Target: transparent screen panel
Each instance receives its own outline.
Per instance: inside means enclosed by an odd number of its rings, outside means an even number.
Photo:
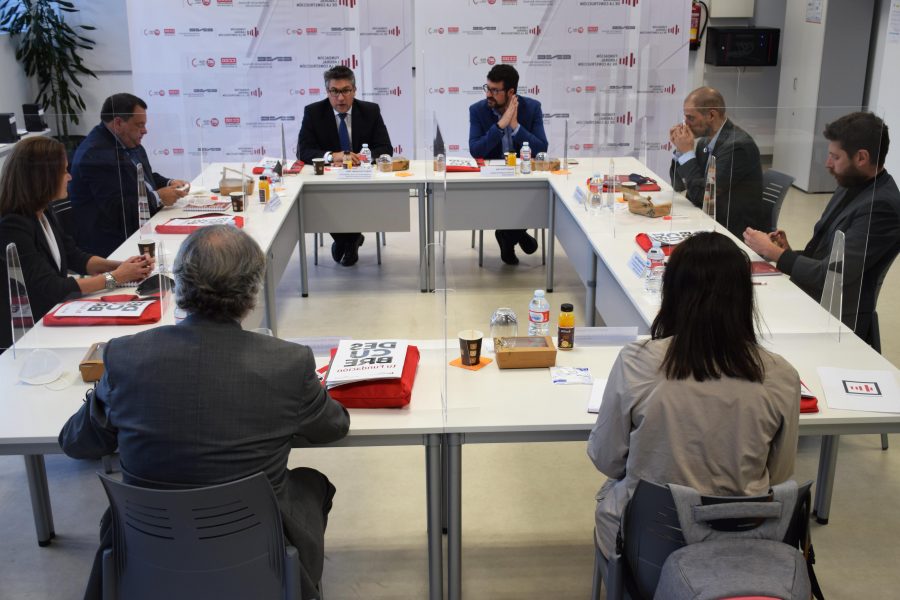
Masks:
[[[15,243],[9,243],[5,249],[5,270],[4,277],[6,285],[9,310],[9,322],[3,324],[4,328],[9,327],[2,337],[6,339],[3,348],[9,347],[14,356],[16,352],[16,343],[34,327],[34,317],[28,295],[26,282]]]
[[[824,277],[824,282],[820,304],[827,313],[828,324],[827,328],[840,333],[842,329],[844,278],[844,271],[847,265],[845,258],[845,234],[838,230],[834,235]]]

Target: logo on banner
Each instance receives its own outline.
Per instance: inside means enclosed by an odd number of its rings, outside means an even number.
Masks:
[[[594,55],[591,60],[577,62],[578,66],[599,67],[619,67],[623,66],[631,68],[636,64],[637,60],[633,53],[622,55],[615,53],[603,53]]]
[[[190,61],[191,66],[195,68],[211,68],[215,67],[216,63],[215,59],[211,58],[192,58]]]
[[[400,86],[391,87],[385,86],[377,86],[368,91],[363,91],[360,95],[364,98],[369,98],[391,96],[402,96],[402,91]]]
[[[165,36],[172,36],[176,35],[176,32],[175,28],[164,28],[163,32]]]
[[[359,33],[362,36],[392,36],[396,37],[400,35],[400,26],[395,26],[393,27],[374,27],[369,31]]]
[[[465,33],[472,35],[482,35],[486,32],[496,32],[498,28],[495,26],[474,26]]]
[[[167,156],[170,154],[170,150],[167,148],[163,148],[165,149],[155,149],[153,150],[153,154],[157,156],[161,155],[163,156]]]
[[[525,89],[528,94],[533,95],[538,95],[541,93],[541,89],[539,85],[535,85],[533,86],[527,86]]]
[[[195,119],[195,125],[200,128],[207,127],[211,127],[215,128],[219,126],[220,122],[218,118],[213,117],[208,119],[204,119],[199,117]]]
[[[543,30],[539,25],[531,27],[527,26],[514,26],[508,31],[502,31],[500,35],[534,35],[536,36],[541,34]]]
[[[158,28],[156,29],[144,29],[143,31],[143,35],[146,36],[157,36],[157,38],[160,34],[161,32]]]
[[[629,111],[624,114],[617,116],[615,122],[618,124],[622,124],[631,125],[633,121],[632,113]]]
[[[185,6],[211,6],[211,0],[185,0]]]
[[[222,32],[218,33],[218,37],[258,37],[260,33],[259,28],[254,26],[252,27],[232,27],[226,32]]]
[[[616,112],[594,113],[592,119],[582,120],[577,120],[576,125],[613,125],[617,124],[624,125],[631,125],[634,120],[631,110],[621,114]]]
[[[632,7],[636,7],[640,0],[583,0],[579,2],[579,6],[590,6],[611,7],[615,7],[625,5]]]
[[[515,64],[517,61],[517,55],[502,55],[501,58],[501,63],[508,64]]]
[[[656,35],[679,35],[682,31],[679,25],[675,24],[676,25],[654,25],[650,26],[650,29],[640,31],[641,34]]]
[[[603,29],[603,34],[616,34],[620,35],[625,33],[627,31],[632,31],[636,30],[636,25],[619,24],[615,24]]]
[[[218,95],[218,88],[194,88],[185,92],[185,97],[196,98],[202,98],[208,95]]]
[[[233,88],[229,91],[224,91],[221,93],[221,97],[226,98],[234,98],[239,97],[244,98],[253,97],[257,98],[261,97],[263,93],[261,88],[246,88],[243,87],[239,88]],[[207,90],[215,93],[218,90]]]
[[[444,34],[445,31],[443,27],[428,27],[426,30],[428,34],[436,35],[440,35]]]
[[[308,89],[309,95],[321,95],[322,93],[321,89],[317,87],[311,87],[309,88]]]
[[[645,90],[639,90],[638,94],[639,93],[654,94],[667,94],[674,95],[676,92],[676,86],[673,84],[667,86],[659,85],[651,85]]]
[[[220,60],[220,64],[222,67],[233,68],[237,66],[237,57],[221,57]]]
[[[537,67],[548,67],[552,66],[556,63],[563,62],[567,62],[572,60],[572,54],[538,54],[534,56],[534,58],[525,62],[528,66]]]
[[[290,89],[289,91],[289,95],[293,96],[294,95],[300,95],[302,96],[306,94],[306,89],[304,88],[298,88],[300,89],[294,88],[296,89]]]
[[[570,113],[544,113],[542,116],[544,123],[549,123],[553,120],[564,120],[570,118]]]
[[[453,151],[459,151],[460,149],[460,145],[458,144],[449,144],[448,146],[448,150]]]
[[[226,128],[233,128],[241,126],[241,118],[236,116],[230,117],[224,117],[224,123]]]
[[[393,148],[393,153],[396,155],[402,155],[403,151],[403,147],[402,145],[398,145]]]
[[[480,56],[474,56],[470,58],[473,65],[479,65],[486,64],[491,66],[495,64],[496,60],[494,56],[488,56],[484,57]]]
[[[339,5],[351,8],[354,8],[356,5],[356,0],[339,0]]]
[[[671,151],[674,149],[674,145],[669,141],[663,142],[644,142],[641,144],[641,148],[647,151]]]
[[[271,69],[277,63],[289,63],[293,62],[293,57],[289,56],[257,56],[256,61],[248,66],[252,69],[257,69],[262,68]]]
[[[311,2],[303,1],[296,2],[296,8],[335,8],[343,6],[351,9],[355,7],[357,3],[357,0],[319,0]]]
[[[341,65],[348,67],[352,69],[356,69],[359,63],[356,54],[351,54],[349,58],[342,59],[340,62]],[[355,1],[353,0],[341,0],[344,1]]]
[[[159,89],[161,90],[148,90],[148,96],[165,96],[165,90]]]

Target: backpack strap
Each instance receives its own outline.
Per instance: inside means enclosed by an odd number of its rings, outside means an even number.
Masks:
[[[787,481],[772,488],[773,500],[769,502],[731,502],[703,506],[700,493],[692,488],[672,484],[668,485],[672,495],[685,541],[690,544],[718,538],[736,538],[782,540],[791,522],[798,495],[798,487],[796,481]],[[721,532],[712,528],[708,523],[719,519],[745,519],[760,518],[766,520],[759,526],[750,530],[735,532]]]

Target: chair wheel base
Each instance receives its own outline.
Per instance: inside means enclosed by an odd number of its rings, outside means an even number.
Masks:
[[[827,525],[829,521],[829,519],[825,518],[825,519],[817,517],[816,518],[816,522],[821,525]]]

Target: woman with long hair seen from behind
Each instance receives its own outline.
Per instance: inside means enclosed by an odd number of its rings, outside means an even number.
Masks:
[[[46,137],[36,136],[19,141],[5,161],[0,182],[0,282],[0,353],[11,345],[12,339],[9,293],[10,280],[7,276],[6,249],[10,243],[15,243],[33,318],[36,322],[58,303],[69,298],[100,291],[112,285],[141,280],[153,270],[153,260],[146,256],[134,256],[125,261],[117,261],[87,254],[77,248],[73,239],[59,225],[50,206],[51,202],[67,197],[67,184],[71,177],[68,173],[65,148],[60,142]],[[71,271],[88,277],[78,278],[68,276]]]
[[[754,292],[749,258],[730,238],[715,232],[700,232],[679,244],[671,255],[663,277],[661,309],[651,326],[651,338],[624,346],[612,368],[596,422],[588,441],[588,453],[598,470],[609,478],[597,493],[596,542],[606,558],[614,549],[620,518],[640,478],[660,484],[673,483],[692,487],[707,495],[753,495],[767,492],[770,486],[785,481],[792,476],[797,447],[800,392],[798,373],[785,359],[759,346],[755,328]]]

